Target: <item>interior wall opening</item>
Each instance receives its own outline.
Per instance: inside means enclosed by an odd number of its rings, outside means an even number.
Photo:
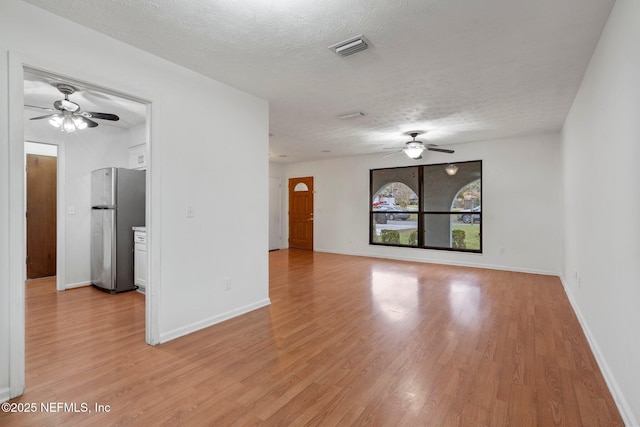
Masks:
[[[25,165],[29,155],[44,155],[36,152],[44,147],[53,147],[56,155],[55,207],[56,219],[54,231],[56,265],[53,271],[57,292],[79,287],[91,286],[90,248],[91,232],[91,171],[102,168],[116,168],[143,171],[147,176],[143,194],[144,213],[142,227],[149,227],[151,199],[150,188],[150,102],[86,82],[23,65],[24,105],[23,133]],[[88,126],[81,125],[69,133],[52,123],[52,118],[67,116],[70,110],[75,117],[81,115],[89,119]],[[141,293],[145,308],[145,341],[150,344],[154,342],[151,332],[150,308],[153,302],[147,290],[146,295]],[[149,288],[149,264],[146,260],[150,252],[145,246],[145,261],[133,280],[144,280],[144,288]],[[25,171],[24,186],[25,196],[24,207],[27,211],[27,192],[29,187]],[[60,90],[61,85],[71,85],[74,89],[72,95]],[[30,247],[25,222],[25,253]],[[22,271],[25,279],[31,278],[27,271],[27,260]],[[117,299],[118,294],[104,293],[104,298]],[[133,248],[134,231],[130,230],[130,236]],[[12,342],[18,342],[24,338],[12,337]],[[64,106],[67,99],[70,103],[68,109]],[[20,377],[18,371],[12,374]],[[26,286],[24,280],[20,286]],[[117,121],[110,114],[117,116]],[[40,244],[42,239],[36,239]]]

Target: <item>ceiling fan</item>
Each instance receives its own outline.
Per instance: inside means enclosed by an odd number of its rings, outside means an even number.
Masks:
[[[114,121],[118,121],[119,117],[115,114],[94,112],[82,111],[78,104],[69,100],[69,96],[76,92],[76,88],[68,84],[62,83],[57,83],[56,88],[64,95],[64,99],[55,101],[53,105],[54,109],[44,107],[25,105],[26,107],[52,111],[56,113],[31,118],[30,120],[37,120],[49,118],[49,124],[65,132],[70,133],[76,130],[81,129],[97,127],[99,124],[92,119],[96,119]]]
[[[421,141],[416,140],[416,138],[421,132],[409,132],[408,134],[414,139],[405,143],[406,147],[395,152],[403,152],[409,157],[413,159],[417,160],[422,158],[422,153],[424,150],[440,152],[451,154],[454,153],[454,150],[439,148],[434,144],[425,144]],[[396,153],[392,153],[383,157],[387,157]],[[387,149],[396,149],[394,148],[384,148]]]

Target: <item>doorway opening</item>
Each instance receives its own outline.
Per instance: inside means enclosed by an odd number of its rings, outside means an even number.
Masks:
[[[144,170],[151,169],[148,161],[149,143],[149,103],[136,98],[82,81],[23,65],[24,109],[24,139],[29,141],[44,142],[58,147],[57,234],[57,250],[56,287],[59,291],[91,284],[91,174],[94,170],[111,167]],[[69,130],[56,123],[56,119],[65,120],[70,113],[70,107],[73,120],[82,119],[85,125]],[[149,196],[147,183],[145,201],[146,211],[145,218],[149,218]],[[143,220],[138,226],[144,226],[147,220]]]
[[[24,166],[32,160],[26,142],[37,142],[39,146],[55,147],[57,157],[54,190],[45,190],[55,194],[55,252],[45,257],[55,258],[55,269],[49,274],[54,274],[57,292],[91,285],[90,264],[91,171],[106,167],[144,170],[147,177],[144,187],[145,222],[139,225],[151,229],[151,165],[149,161],[151,149],[150,132],[151,102],[89,83],[25,65],[20,61],[15,61],[11,67],[14,72],[9,84],[15,89],[22,82],[21,101],[17,91],[10,104],[19,112],[24,104],[22,123],[12,123],[12,130],[23,142],[22,152],[24,177],[21,191],[24,198],[23,207],[25,211],[32,210],[28,205],[27,199],[30,186]],[[19,395],[24,388],[26,371],[24,338],[25,334],[25,279],[34,277],[31,273],[27,274],[26,255],[33,245],[28,242],[27,222],[24,215],[13,215],[23,234],[13,266],[15,282],[11,297],[14,309],[9,313],[16,326],[10,335],[12,371],[12,395]],[[78,127],[72,132],[62,131],[47,119],[65,114],[58,107],[64,98],[59,89],[61,84],[72,85],[75,90],[68,98],[83,111],[93,116],[87,127]],[[152,263],[145,263],[144,274],[147,281],[146,296],[135,291],[130,296],[137,295],[142,298],[145,315],[145,342],[152,345],[158,342],[153,296],[148,289],[152,286],[149,272]],[[10,175],[17,181],[20,175],[17,155]],[[21,150],[15,138],[11,143],[15,153]],[[90,112],[103,112],[117,115],[119,119],[115,121],[110,115]],[[112,303],[118,296],[105,293]],[[53,285],[54,279],[42,279]],[[16,268],[18,262],[23,263],[21,269]],[[146,255],[151,258],[151,247]],[[133,242],[133,229],[130,236]]]

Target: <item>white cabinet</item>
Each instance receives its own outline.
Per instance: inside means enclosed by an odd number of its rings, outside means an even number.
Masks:
[[[140,144],[135,146],[129,147],[129,169],[135,169],[146,170],[147,164],[147,149],[146,144]]]
[[[134,284],[138,287],[138,291],[142,293],[146,293],[147,283],[147,270],[148,266],[147,255],[146,230],[142,227],[134,227]]]

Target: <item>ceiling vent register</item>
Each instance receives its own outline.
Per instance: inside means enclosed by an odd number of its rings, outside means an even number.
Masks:
[[[333,45],[328,48],[335,51],[335,53],[340,56],[343,57],[349,56],[358,52],[368,49],[369,45],[367,40],[363,35],[359,35],[343,41]]]

